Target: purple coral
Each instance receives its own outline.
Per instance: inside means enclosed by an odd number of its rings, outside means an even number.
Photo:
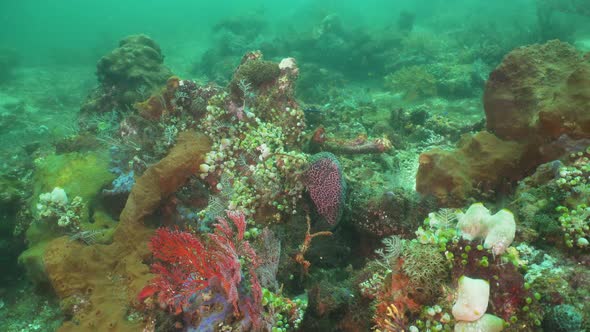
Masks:
[[[310,164],[304,175],[304,181],[310,196],[315,206],[317,211],[329,224],[333,226],[337,224],[341,216],[345,198],[346,188],[346,184],[342,173],[340,164],[334,155],[326,152],[315,154],[311,159]]]

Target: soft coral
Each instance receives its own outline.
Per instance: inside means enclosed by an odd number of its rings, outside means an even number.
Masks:
[[[156,276],[149,285],[144,288],[139,295],[140,301],[157,293],[159,303],[168,307],[176,313],[180,313],[183,307],[194,293],[208,286],[208,279],[214,275],[213,267],[209,262],[204,245],[196,236],[190,233],[166,228],[159,228],[151,239],[149,246],[157,262],[153,263],[151,269]]]
[[[218,218],[213,234],[207,234],[210,241],[204,242],[192,233],[164,228],[157,229],[155,236],[151,239],[150,248],[154,256],[158,261],[152,264],[152,271],[156,276],[149,285],[144,288],[139,295],[140,301],[156,294],[160,304],[167,307],[177,314],[182,312],[184,307],[188,307],[192,296],[206,288],[219,288],[228,302],[232,304],[236,315],[240,314],[240,307],[246,307],[248,312],[243,314],[247,314],[254,325],[258,323],[261,307],[261,289],[255,270],[259,265],[259,261],[254,250],[244,238],[246,223],[244,214],[235,212],[227,212],[228,216],[235,226],[236,231],[226,219]],[[249,262],[248,270],[250,277],[249,282],[250,296],[240,298],[240,291],[242,284],[242,262]]]

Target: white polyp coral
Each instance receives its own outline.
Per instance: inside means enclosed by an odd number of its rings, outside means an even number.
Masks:
[[[59,187],[55,187],[51,193],[51,201],[54,203],[61,205],[66,205],[68,202],[68,198],[66,193],[64,189]]]
[[[279,68],[282,70],[287,69],[293,69],[297,68],[295,59],[293,58],[285,58],[281,60],[279,64]]]
[[[467,240],[484,239],[484,247],[491,250],[495,255],[499,255],[505,252],[514,239],[516,230],[516,223],[513,215],[510,211],[503,209],[492,216],[487,208],[480,203],[476,203],[471,205],[465,213],[458,214],[458,221],[457,226],[461,233],[463,238]]]
[[[456,324],[454,330],[456,332],[498,332],[503,330],[504,325],[504,321],[500,318],[496,316],[489,314],[485,314],[479,319],[475,321],[471,322],[467,322],[461,321]]]
[[[487,309],[490,292],[490,288],[489,284],[486,280],[478,279],[472,279],[463,275],[458,282],[458,298],[452,309],[452,314],[457,321],[465,321],[469,322],[476,321],[484,315]]]

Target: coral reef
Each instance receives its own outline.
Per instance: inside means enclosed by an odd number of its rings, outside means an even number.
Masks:
[[[141,320],[133,319],[133,311],[129,311],[139,292],[151,278],[147,266],[142,262],[150,255],[145,240],[153,232],[144,225],[144,220],[151,215],[161,202],[178,189],[196,169],[211,145],[206,137],[187,132],[179,135],[178,142],[167,157],[149,168],[136,182],[121,216],[111,244],[105,245],[96,244],[88,246],[78,242],[72,242],[66,237],[55,239],[47,245],[43,257],[46,271],[52,286],[62,303],[69,302],[73,303],[67,313],[68,319],[60,329],[64,331],[76,331],[82,327],[86,329],[104,330],[115,329],[121,331],[137,331],[147,324]]]
[[[590,120],[583,108],[590,100],[590,96],[587,92],[590,82],[587,78],[590,70],[590,62],[572,46],[566,43],[555,40],[545,44],[528,46],[516,49],[507,55],[501,65],[492,72],[485,88],[484,103],[488,129],[502,139],[538,142],[557,139],[560,135],[567,135],[575,139],[586,138],[590,135]]]
[[[403,240],[396,236],[383,239],[384,248],[377,249],[378,258],[368,263],[361,274],[359,289],[361,296],[372,300],[376,306],[374,321],[378,328],[386,331],[399,329],[414,330],[430,329],[449,332],[453,325],[458,329],[468,329],[481,326],[491,331],[533,331],[535,326],[540,327],[543,313],[540,301],[542,297],[537,291],[540,286],[533,288],[525,280],[526,263],[519,258],[518,251],[512,246],[504,252],[494,253],[492,248],[487,249],[477,241],[467,240],[483,219],[492,218],[482,205],[475,204],[464,213],[458,210],[445,209],[430,214],[411,240]],[[473,227],[457,227],[467,223],[467,218]]]
[[[150,95],[152,91],[161,87],[172,74],[170,70],[163,64],[164,57],[158,44],[146,35],[132,35],[121,40],[118,47],[100,59],[97,64],[97,75],[100,85],[96,90],[91,93],[81,108],[81,117],[80,121],[82,125],[86,124],[88,117],[96,113],[101,114],[110,112],[114,109],[124,111],[135,103]]]
[[[1,149],[0,184],[4,187],[0,200],[0,263],[10,272],[0,275],[0,329],[80,331],[413,331],[487,331],[590,330],[590,312],[590,187],[589,55],[564,42],[544,40],[553,35],[584,48],[586,6],[580,1],[539,0],[537,9],[514,3],[512,13],[494,3],[432,2],[427,6],[410,3],[403,10],[383,11],[383,22],[353,22],[337,3],[284,8],[270,21],[266,16],[275,7],[253,8],[232,17],[224,10],[219,21],[193,40],[180,42],[167,35],[166,47],[177,51],[166,62],[183,76],[195,53],[200,57],[193,67],[194,80],[171,75],[159,44],[143,34],[126,37],[96,63],[98,86],[90,92],[77,115],[64,116],[80,102],[68,94],[73,82],[36,95],[34,81],[54,82],[40,67],[18,66],[18,80],[1,81],[13,67],[0,50],[0,136],[11,145]],[[23,303],[41,313],[24,324]],[[34,291],[56,301],[25,300]],[[457,25],[457,16],[451,8],[470,14]]]
[[[455,151],[451,152],[433,150],[421,155],[416,187],[421,193],[434,195],[442,202],[464,202],[468,196],[476,195],[476,190],[496,190],[524,177],[528,172],[544,162],[561,157],[572,150],[590,135],[590,127],[583,111],[589,99],[586,92],[590,83],[585,78],[589,62],[573,46],[557,41],[551,41],[542,45],[534,45],[517,49],[510,53],[499,67],[491,73],[485,89],[484,98],[488,132],[481,132],[470,138],[464,138]],[[495,174],[491,178],[482,174]]]
[[[118,176],[109,186],[105,185],[93,196],[107,202],[112,195],[124,198],[131,185],[131,191],[110,241],[101,246],[89,243],[90,234],[75,235],[76,242],[62,238],[55,239],[38,251],[43,259],[39,264],[39,274],[46,274],[51,285],[63,303],[67,303],[67,320],[62,329],[72,329],[77,323],[89,328],[132,330],[140,326],[163,326],[171,319],[162,319],[158,307],[163,306],[178,314],[185,311],[185,315],[176,322],[187,328],[212,328],[220,323],[236,326],[286,330],[301,323],[305,301],[293,301],[281,294],[281,290],[265,288],[273,303],[263,302],[257,271],[270,262],[260,262],[249,243],[265,233],[256,228],[257,223],[278,222],[295,214],[305,189],[304,177],[308,156],[292,149],[302,144],[303,115],[293,97],[293,84],[298,72],[294,59],[286,59],[279,63],[264,63],[279,70],[267,80],[250,82],[257,73],[241,69],[262,61],[260,52],[247,53],[235,76],[243,77],[237,91],[230,85],[227,93],[218,88],[199,85],[192,81],[169,78],[167,84],[143,103],[136,103],[135,111],[120,118],[119,130],[107,132],[105,142],[110,143],[111,171]],[[144,287],[150,277],[145,263],[149,254],[144,242],[151,232],[147,221],[157,208],[161,219],[157,224],[183,226],[187,231],[158,231],[150,246],[157,261],[151,268],[157,277],[148,287]],[[310,263],[304,256],[311,246],[311,238],[324,232],[310,234],[309,220],[307,235],[296,262],[309,269]],[[324,196],[328,201],[336,194],[341,212],[345,191],[344,179],[337,168],[339,190]],[[225,208],[237,227],[237,232],[232,234],[232,226],[218,217]],[[276,284],[276,268],[270,268],[275,273],[265,274],[265,287]],[[216,230],[201,242],[198,231],[207,232],[211,227]],[[208,260],[206,265],[200,264],[186,249]],[[110,273],[100,270],[121,260],[126,263],[118,264]],[[195,184],[205,186],[203,192],[191,193]],[[213,140],[193,133],[200,129]],[[113,300],[108,300],[105,294],[120,294]],[[162,159],[149,167],[146,160]],[[219,311],[203,310],[208,306],[219,307]],[[209,261],[216,261],[221,264],[215,270]],[[242,278],[242,267],[252,278]],[[190,210],[196,206],[201,207],[198,214]],[[94,261],[86,262],[86,257],[95,257]],[[136,296],[142,287],[139,304]],[[109,183],[116,177],[109,173]],[[201,279],[193,279],[196,272]],[[269,253],[261,256],[270,259]]]

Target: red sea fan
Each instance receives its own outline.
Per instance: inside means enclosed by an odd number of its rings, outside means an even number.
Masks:
[[[241,281],[241,272],[240,257],[247,260],[249,268],[250,280],[252,292],[252,297],[255,303],[259,303],[261,294],[259,283],[255,270],[259,267],[260,263],[258,257],[248,241],[244,240],[244,236],[246,225],[245,216],[241,213],[227,211],[227,214],[230,220],[235,224],[237,230],[236,234],[226,219],[220,217],[215,227],[215,232],[209,236],[213,243],[212,258],[215,263],[220,282],[226,294],[227,301],[234,305],[234,309],[238,311],[238,287]]]
[[[151,239],[150,248],[157,262],[152,265],[152,272],[157,276],[139,294],[140,301],[157,293],[159,304],[167,306],[176,314],[180,313],[195,293],[208,287],[221,286],[227,302],[233,304],[236,315],[240,313],[240,308],[246,309],[254,326],[260,322],[261,300],[261,288],[255,271],[260,265],[259,259],[250,244],[244,238],[246,226],[245,216],[241,213],[227,212],[228,217],[234,224],[236,229],[225,219],[219,218],[215,226],[214,233],[208,235],[210,240],[207,245],[192,233],[162,228],[157,230],[155,236]],[[250,277],[248,287],[251,296],[244,296],[242,284],[242,266],[241,261],[247,263]]]
[[[160,260],[152,265],[152,273],[156,274],[156,278],[142,290],[139,296],[140,300],[157,293],[159,302],[166,305],[176,313],[180,312],[192,294],[208,286],[208,279],[215,273],[209,262],[207,252],[201,241],[194,234],[166,228],[159,228],[150,242],[149,246],[155,258]]]

